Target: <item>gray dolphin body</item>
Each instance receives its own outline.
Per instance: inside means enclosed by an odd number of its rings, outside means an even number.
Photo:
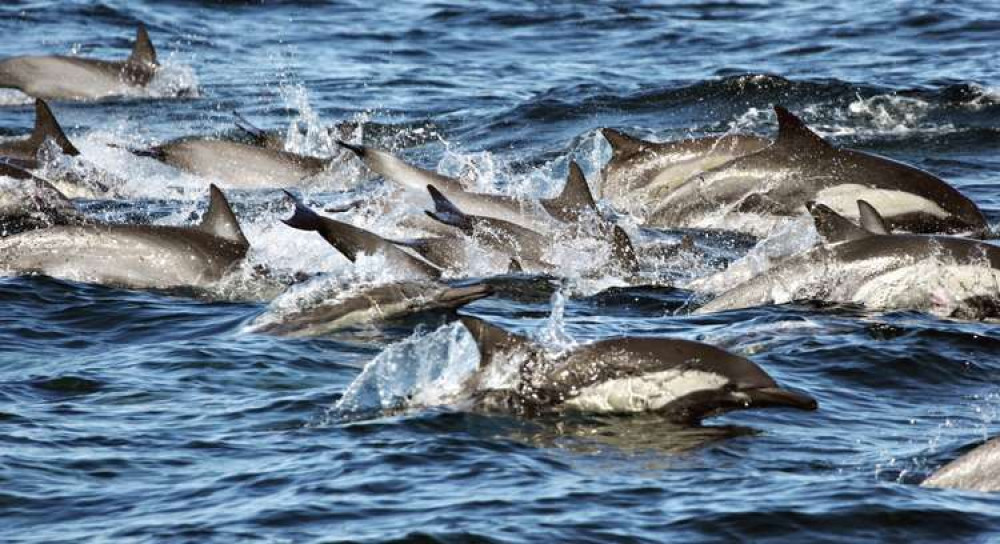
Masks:
[[[814,410],[818,403],[810,396],[782,388],[762,369],[750,360],[706,344],[670,338],[619,337],[581,346],[560,355],[549,355],[527,338],[515,335],[475,318],[462,317],[462,322],[475,338],[480,354],[480,370],[469,382],[479,408],[533,415],[551,412],[576,412],[622,414],[653,412],[677,423],[694,424],[707,417],[738,409],[780,407]],[[506,365],[512,361],[518,364],[515,382],[503,389],[487,389],[485,376],[495,367]]]
[[[342,146],[354,152],[369,169],[404,188],[423,195],[426,187],[431,184],[456,205],[470,214],[499,219],[539,232],[546,232],[560,221],[572,221],[578,218],[581,210],[593,207],[593,199],[582,173],[575,175],[572,171],[560,195],[551,199],[531,200],[502,195],[470,192],[465,189],[459,180],[411,165],[390,153],[369,147],[338,142]]]
[[[921,483],[923,487],[958,489],[967,491],[994,492],[1000,491],[1000,439],[993,438],[940,468]]]
[[[694,175],[722,165],[732,160],[761,150],[769,145],[771,141],[752,135],[730,135],[664,142],[651,142],[632,137],[616,130],[604,128],[602,134],[612,147],[612,159],[601,169],[600,197],[606,199],[619,210],[639,215],[645,215],[663,198]]]
[[[812,299],[841,303],[855,303],[878,309],[896,309],[936,310],[941,297],[961,301],[980,301],[1000,298],[1000,248],[980,241],[939,235],[889,234],[887,222],[867,203],[859,201],[859,213],[866,228],[858,227],[825,205],[810,204],[809,209],[826,243],[804,253],[785,259],[763,273],[726,291],[697,310],[701,313]]]
[[[41,274],[64,279],[122,287],[163,289],[189,287],[202,288],[210,286],[221,278],[245,257],[249,246],[227,201],[217,187],[211,186],[209,207],[200,225],[189,227],[102,224],[78,226],[59,226],[26,232],[0,240],[0,270],[16,274]]]
[[[734,159],[723,165],[696,175],[680,185],[662,199],[646,219],[647,225],[665,227],[696,227],[707,218],[732,212],[742,212],[771,217],[799,215],[810,200],[821,203],[848,217],[856,217],[855,200],[862,199],[876,206],[892,227],[920,233],[982,232],[987,229],[986,219],[974,203],[942,180],[926,172],[892,160],[858,151],[835,148],[810,130],[796,117],[782,107],[775,107],[779,122],[779,135],[773,144],[757,152]]]
[[[36,176],[25,170],[0,159],[0,177],[9,178],[9,182],[1,182],[0,189],[0,238],[32,230],[60,225],[81,225],[94,223],[78,210],[71,201],[49,182]]]
[[[15,88],[33,97],[55,100],[92,100],[129,94],[148,85],[159,67],[155,50],[144,25],[140,23],[131,55],[125,61],[108,61],[66,56],[25,56],[8,58],[0,61],[0,87]]]
[[[189,137],[175,140],[144,150],[131,150],[135,155],[150,157],[174,167],[218,182],[228,189],[258,189],[284,187],[308,180],[324,172],[335,159],[312,157],[235,141],[198,137]]]
[[[405,281],[376,286],[314,305],[276,318],[267,313],[261,316],[249,327],[253,332],[296,337],[308,337],[324,335],[348,328],[373,325],[404,318],[423,312],[452,310],[489,295],[493,292],[489,286],[480,284],[461,287],[451,287],[439,283]]]
[[[428,262],[405,251],[392,242],[376,234],[349,224],[318,215],[294,195],[285,191],[295,204],[295,209],[292,217],[283,222],[296,229],[316,232],[348,259],[354,262],[359,254],[380,255],[387,259],[387,264],[397,270],[401,270],[417,278],[438,279],[441,274],[440,270]]]

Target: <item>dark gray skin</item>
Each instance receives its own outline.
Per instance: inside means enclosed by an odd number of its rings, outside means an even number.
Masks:
[[[36,117],[32,133],[25,138],[0,142],[0,158],[12,165],[27,170],[37,170],[43,167],[46,159],[46,144],[51,142],[60,149],[63,154],[70,157],[79,157],[80,153],[66,135],[46,102],[41,99],[36,99],[35,104]],[[79,171],[61,172],[49,181],[55,186],[74,197],[96,198],[103,196],[115,196],[110,184],[120,186],[123,182],[117,179],[111,174],[84,162],[77,163],[86,166],[90,174],[82,175]]]
[[[109,61],[66,56],[25,56],[8,58],[0,61],[0,87],[15,88],[33,97],[54,100],[93,100],[129,94],[131,90],[146,87],[159,68],[155,50],[144,25],[140,23],[137,30],[136,40],[130,57],[123,61]]]
[[[30,231],[0,240],[0,269],[16,274],[40,274],[63,279],[121,287],[143,289],[203,288],[211,286],[236,266],[246,255],[249,245],[225,197],[217,187],[211,186],[209,208],[200,225],[188,227],[103,224],[79,226],[62,226]]]
[[[418,313],[456,309],[475,300],[489,296],[493,292],[489,286],[480,284],[461,287],[451,287],[442,284],[426,282],[396,282],[364,289],[353,295],[307,308],[272,322],[258,318],[258,325],[250,325],[254,332],[293,337],[310,337],[328,334],[351,327],[370,326],[408,317]]]
[[[424,260],[409,253],[381,236],[355,226],[318,215],[294,195],[285,191],[295,204],[294,216],[282,222],[296,229],[316,232],[353,263],[359,254],[375,255],[382,254],[394,270],[402,270],[418,278],[437,279],[441,276],[440,270]]]
[[[891,227],[917,233],[985,233],[988,227],[985,217],[974,203],[939,178],[916,168],[868,153],[833,147],[806,127],[799,119],[780,106],[775,106],[779,122],[779,134],[774,144],[760,151],[737,158],[723,165],[694,176],[663,198],[647,219],[647,225],[662,227],[691,227],[706,216],[725,211],[780,217],[799,215],[807,202],[814,201],[828,205],[840,214],[852,217],[856,212],[854,202],[858,199],[867,200],[878,209]]]
[[[79,211],[71,201],[50,183],[11,163],[6,159],[0,159],[0,176],[17,180],[16,185],[5,187],[0,193],[0,238],[28,231],[55,226],[81,225],[94,223]]]
[[[573,412],[623,413],[654,412],[675,423],[696,424],[705,418],[738,409],[774,407],[786,407],[815,411],[818,402],[810,396],[782,388],[761,368],[747,359],[706,344],[670,338],[620,337],[587,344],[560,355],[547,355],[542,348],[527,338],[515,335],[476,318],[462,317],[462,321],[476,341],[480,354],[480,371],[469,380],[468,387],[475,392],[476,407],[489,411],[503,411],[530,416],[548,413]],[[617,405],[613,400],[600,410],[587,404],[586,398],[601,387],[618,386],[633,393],[641,390],[640,381],[675,372],[677,379],[658,382],[665,389],[649,391],[645,399],[632,399],[628,405]],[[512,390],[483,390],[483,373],[493,366],[506,364],[511,360],[520,360],[519,379]]]
[[[286,138],[285,130],[267,130],[259,128],[252,123],[239,113],[234,111],[233,113],[236,118],[235,126],[248,137],[250,144],[260,147],[285,152]],[[349,139],[358,128],[359,123],[353,122],[343,122],[327,129],[328,136],[336,140],[342,140]]]
[[[786,302],[806,297],[841,303],[858,303],[877,308],[894,308],[929,309],[935,306],[929,295],[911,289],[911,298],[901,305],[867,299],[875,294],[864,290],[870,281],[875,286],[880,278],[893,278],[892,274],[923,261],[935,258],[947,264],[957,278],[962,273],[970,285],[994,286],[998,289],[993,298],[1000,297],[1000,286],[996,285],[994,274],[1000,270],[1000,248],[980,241],[939,235],[887,234],[887,222],[882,217],[871,217],[874,207],[862,201],[858,204],[866,211],[860,212],[872,230],[858,227],[826,206],[812,203],[808,205],[820,234],[826,243],[802,254],[788,258],[761,274],[723,293],[697,310],[698,314]],[[811,278],[810,283],[798,283],[804,278]]]
[[[973,449],[937,470],[920,485],[924,487],[957,489],[966,491],[989,492],[995,492],[1000,491],[1000,439],[994,438]]]
[[[630,213],[643,215],[652,209],[663,198],[694,175],[722,165],[736,158],[762,150],[770,144],[769,140],[752,135],[728,135],[664,142],[652,142],[639,139],[606,127],[601,132],[612,148],[612,159],[601,169],[600,197],[609,200],[617,209]]]

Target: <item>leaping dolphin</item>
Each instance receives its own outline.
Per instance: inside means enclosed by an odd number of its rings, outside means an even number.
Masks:
[[[986,219],[976,204],[939,178],[922,170],[869,153],[834,147],[808,128],[803,122],[783,107],[775,106],[780,129],[776,141],[762,150],[734,159],[723,165],[693,176],[664,197],[646,219],[647,225],[663,227],[699,227],[714,216],[736,212],[749,213],[772,218],[797,215],[804,211],[805,203],[813,201],[828,206],[842,215],[856,217],[855,200],[867,200],[880,211],[891,227],[919,233],[985,232],[988,227]]]
[[[54,100],[92,100],[129,94],[136,89],[146,87],[159,68],[156,53],[145,26],[141,22],[137,29],[136,39],[130,56],[125,61],[109,61],[68,56],[22,56],[0,60],[0,87],[15,88],[33,97]]]
[[[77,226],[59,226],[26,232],[0,240],[0,270],[15,274],[40,274],[68,280],[131,288],[167,289],[192,287],[206,288],[218,281],[243,259],[249,249],[249,245],[229,204],[222,192],[214,184],[210,189],[210,203],[200,225],[184,227],[175,226],[102,224]]]
[[[803,299],[815,299],[839,303],[853,303],[876,309],[909,309],[939,311],[939,300],[976,301],[1000,299],[1000,248],[977,240],[937,235],[891,234],[888,222],[866,201],[858,201],[861,228],[823,204],[808,203],[818,231],[826,243],[804,253],[787,258],[761,274],[728,290],[698,309],[696,314],[770,304],[780,304]],[[948,307],[946,314],[951,314],[957,309]]]
[[[528,338],[517,336],[477,318],[461,317],[462,322],[475,339],[480,355],[479,371],[469,379],[467,386],[474,394],[477,409],[506,411],[529,416],[555,412],[579,412],[613,414],[656,413],[675,423],[696,424],[705,418],[733,410],[773,407],[815,410],[818,402],[808,395],[782,388],[762,369],[751,361],[710,345],[674,338],[626,337],[611,338],[574,348],[562,354],[549,354]],[[486,379],[490,375],[514,375],[513,382],[500,387]],[[514,369],[502,369],[513,362],[518,366]]]

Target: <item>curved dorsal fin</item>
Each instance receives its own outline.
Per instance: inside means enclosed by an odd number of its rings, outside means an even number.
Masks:
[[[134,45],[127,62],[137,64],[148,66],[158,66],[157,55],[144,24],[140,22],[138,26]]]
[[[80,153],[70,141],[55,118],[46,102],[41,99],[36,99],[35,105],[36,113],[35,123],[33,131],[29,139],[35,153],[50,138],[55,141],[65,154],[71,156],[78,156]]]
[[[785,108],[781,106],[775,105],[774,109],[777,115],[779,125],[777,138],[774,145],[779,146],[814,148],[819,148],[826,149],[831,147],[829,143],[806,126],[804,122]]]
[[[816,230],[827,243],[835,243],[859,239],[872,235],[837,213],[826,205],[809,201],[806,205],[807,209],[813,217]]]
[[[473,337],[477,345],[480,355],[480,368],[488,365],[492,360],[494,352],[506,350],[525,343],[525,339],[506,331],[483,320],[469,316],[460,316],[460,320]]]
[[[617,130],[609,128],[602,128],[601,132],[612,148],[612,158],[616,159],[631,155],[640,151],[648,142],[631,136]]]
[[[891,233],[884,219],[878,211],[869,203],[863,200],[858,200],[857,204],[859,208],[860,218],[860,224],[863,229],[874,234],[881,234],[883,235]]]
[[[523,267],[519,261],[515,258],[511,258],[508,268],[507,273],[510,274],[519,274],[524,272]]]
[[[611,239],[612,247],[612,257],[623,267],[624,271],[630,274],[638,274],[640,268],[638,259],[636,255],[634,247],[628,234],[619,225],[613,225]]]
[[[551,215],[563,221],[572,221],[578,218],[581,210],[587,209],[596,210],[596,205],[591,191],[582,170],[574,160],[569,163],[569,172],[564,187],[559,195],[553,198],[540,200],[542,204]]]
[[[245,237],[228,201],[222,192],[216,185],[212,184],[210,188],[210,202],[199,229],[209,234],[249,248],[249,243]]]

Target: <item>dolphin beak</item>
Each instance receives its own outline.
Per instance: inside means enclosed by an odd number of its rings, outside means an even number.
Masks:
[[[450,288],[444,296],[442,301],[449,305],[463,305],[468,303],[488,296],[492,294],[493,290],[491,286],[483,284],[470,285],[472,286]]]
[[[810,411],[818,409],[818,402],[811,396],[791,390],[774,387],[766,387],[768,388],[749,389],[739,391],[739,394],[745,395],[748,399],[748,404],[752,407],[787,407]]]

